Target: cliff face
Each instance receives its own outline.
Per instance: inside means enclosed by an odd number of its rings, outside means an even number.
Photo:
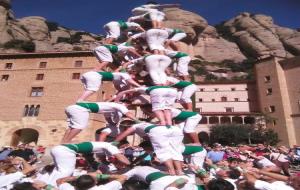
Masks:
[[[204,18],[194,13],[177,8],[170,8],[163,10],[166,14],[166,19],[165,24],[167,27],[183,29],[189,36],[180,45],[182,50],[205,62],[228,63],[241,63],[251,59],[257,59],[272,55],[284,57],[290,57],[300,55],[300,31],[282,27],[275,25],[272,18],[268,16],[259,14],[253,15],[247,13],[243,13],[225,22],[221,23],[216,26],[210,26]],[[64,51],[89,50],[96,46],[95,42],[101,38],[101,36],[81,31],[77,31],[65,28],[55,23],[49,22],[44,18],[36,16],[26,17],[18,19],[15,18],[11,9],[10,0],[0,0],[0,38],[1,52],[6,53],[28,51]],[[35,49],[30,47],[35,45]],[[218,66],[217,70],[221,69]]]

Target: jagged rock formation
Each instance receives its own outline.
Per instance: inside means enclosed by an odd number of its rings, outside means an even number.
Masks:
[[[204,18],[194,13],[177,8],[169,8],[164,10],[166,14],[166,19],[165,24],[167,27],[183,29],[189,36],[181,44],[181,49],[206,62],[222,62],[241,63],[249,59],[257,59],[272,55],[284,57],[288,57],[300,55],[300,31],[278,26],[273,21],[271,17],[259,14],[253,15],[247,13],[243,13],[231,19],[216,26],[210,26]],[[15,19],[10,5],[10,0],[0,0],[0,43],[1,45],[0,52],[5,53],[28,51],[68,51],[89,50],[96,46],[96,41],[101,39],[101,36],[81,31],[70,30],[55,23],[49,22],[44,18],[36,16],[32,16],[18,19]],[[31,48],[35,45],[35,49]]]

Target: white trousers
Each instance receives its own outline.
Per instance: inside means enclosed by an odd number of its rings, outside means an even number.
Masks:
[[[55,167],[53,171],[50,175],[48,184],[50,184],[56,186],[56,180],[60,178],[71,176],[75,169],[76,161],[76,153],[68,148],[64,146],[60,145],[53,147],[51,151],[51,155],[54,161],[55,165]]]
[[[150,55],[145,58],[145,61],[147,69],[154,84],[166,84],[167,80],[167,76],[165,72],[165,71],[170,64],[171,64],[171,60],[168,56],[162,55]]]
[[[103,26],[105,27],[103,27],[106,33],[106,38],[119,38],[121,34],[121,32],[120,27],[118,22],[114,21],[110,22],[105,25]]]
[[[184,131],[182,132],[188,133],[192,133],[197,131],[195,130],[197,127],[202,118],[203,117],[199,114],[193,116],[188,118],[185,122],[182,122],[179,124],[180,128]]]
[[[158,29],[151,29],[146,32],[146,40],[151,51],[152,50],[164,50],[164,44],[166,40],[168,37],[168,32],[166,30]]]
[[[106,47],[102,46],[99,46],[94,49],[94,53],[96,57],[99,60],[97,61],[104,62],[111,62],[109,63],[113,62],[113,58],[111,53]]]
[[[183,103],[191,103],[192,101],[191,97],[192,97],[194,93],[198,90],[198,86],[193,84],[191,85],[190,85],[186,87],[182,90],[181,97],[180,95],[179,101]]]
[[[188,66],[191,60],[190,56],[184,56],[186,57],[182,57],[178,59],[177,74],[180,76],[185,76],[189,75],[188,70]]]
[[[102,78],[102,76],[98,73],[94,71],[90,71],[85,73],[81,76],[81,82],[83,83],[85,90],[93,91],[95,92],[99,90],[101,86]]]
[[[149,133],[148,134],[149,137],[155,153],[156,153],[157,157],[160,161],[160,162],[164,162],[168,160],[174,160],[183,161],[183,158],[182,153],[184,149],[184,146],[182,142],[183,138],[183,135],[181,131],[178,127],[172,126],[168,128],[164,126],[158,126],[152,129],[151,129]]]
[[[66,116],[67,114],[67,119],[68,127],[71,128],[79,129],[83,129],[88,127],[89,115],[89,110],[78,105],[70,105],[72,106],[68,106],[65,110]]]
[[[177,94],[177,90],[173,88],[159,88],[152,90],[150,93],[150,99],[152,106],[152,111],[162,110],[171,109],[173,106],[175,102]]]

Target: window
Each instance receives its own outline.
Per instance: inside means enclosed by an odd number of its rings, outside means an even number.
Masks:
[[[5,68],[6,69],[12,69],[13,63],[6,63]]]
[[[298,102],[298,107],[300,113],[300,99]]]
[[[225,96],[221,97],[221,101],[224,102],[228,101],[227,100],[227,97],[223,97]]]
[[[39,68],[46,68],[47,64],[47,62],[40,62],[39,64]]]
[[[202,107],[198,108],[196,108],[195,111],[199,113],[203,112],[202,111]]]
[[[274,127],[275,125],[276,127],[276,120],[273,120],[272,122]]]
[[[1,80],[2,81],[7,81],[9,77],[9,75],[2,75]]]
[[[236,89],[235,88],[231,88],[231,91],[235,91]]]
[[[239,101],[239,98],[234,98],[234,101],[237,102]]]
[[[268,88],[266,91],[266,95],[272,95],[272,88]]]
[[[200,88],[200,91],[203,92],[204,90],[204,88]]]
[[[214,91],[218,91],[218,88],[214,88]]]
[[[31,92],[31,96],[34,97],[38,97],[43,96],[43,87],[32,87]]]
[[[75,60],[74,67],[82,67],[83,61],[79,60],[77,60],[76,62]]]
[[[40,107],[40,105],[35,105],[37,106],[33,105],[28,106],[30,105],[26,105],[24,106],[23,117],[34,117],[32,116],[37,117],[39,115]]]
[[[201,98],[199,98],[199,102],[203,102],[203,99]]]
[[[228,112],[234,112],[234,108],[232,107],[225,107],[225,111]]]
[[[80,73],[73,73],[72,75],[72,79],[76,80],[80,79]]]
[[[36,80],[43,80],[44,78],[44,74],[37,74],[36,76]]]
[[[265,83],[269,83],[271,81],[271,77],[270,76],[266,76],[264,77]]]
[[[215,102],[215,99],[212,99],[212,102]]]
[[[269,106],[269,112],[271,113],[275,112],[275,106]]]

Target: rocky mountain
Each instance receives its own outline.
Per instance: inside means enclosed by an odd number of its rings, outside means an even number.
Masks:
[[[300,55],[300,34],[299,29],[295,30],[279,26],[274,23],[272,17],[260,14],[253,15],[249,13],[242,13],[231,19],[214,26],[209,25],[207,21],[202,17],[194,13],[177,8],[170,8],[163,10],[166,14],[166,19],[165,24],[167,27],[183,29],[189,36],[180,44],[181,50],[189,53],[198,59],[198,67],[202,62],[206,68],[205,72],[218,78],[227,78],[238,77],[247,75],[248,66],[245,67],[235,66],[240,63],[249,63],[249,60],[257,60],[272,55],[283,57],[290,57]],[[65,28],[55,23],[47,21],[45,18],[36,16],[25,17],[19,19],[15,18],[11,9],[10,0],[0,0],[0,51],[3,53],[24,52],[37,51],[35,52],[52,51],[68,51],[89,50],[96,46],[96,42],[102,38],[100,35]],[[229,74],[232,70],[235,74],[233,75]]]

